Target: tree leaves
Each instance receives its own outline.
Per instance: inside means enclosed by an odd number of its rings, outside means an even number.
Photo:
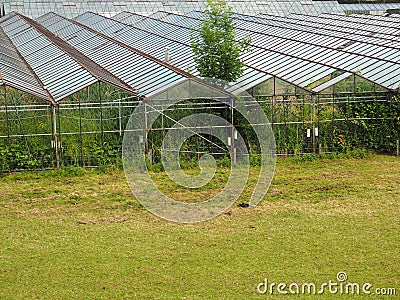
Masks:
[[[236,33],[234,28],[231,8],[226,4],[225,0],[208,0],[207,3],[208,8],[205,12],[206,16],[202,22],[202,26],[198,34],[192,34],[191,39],[192,48],[194,53],[194,60],[198,69],[200,76],[223,80],[229,82],[233,82],[239,78],[243,73],[243,67],[244,65],[240,59],[241,55],[248,50],[250,42],[250,38],[248,37],[236,42]]]

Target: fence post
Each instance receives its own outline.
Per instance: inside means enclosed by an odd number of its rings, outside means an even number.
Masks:
[[[395,141],[397,142],[396,152],[396,156],[399,157],[400,155],[400,141],[399,140]]]

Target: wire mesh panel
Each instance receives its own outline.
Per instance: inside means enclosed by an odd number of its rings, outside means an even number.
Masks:
[[[138,103],[138,99],[114,87],[102,84],[95,84],[73,95],[62,102],[54,105],[8,87],[2,87],[0,111],[0,160],[2,171],[10,171],[26,169],[45,169],[73,165],[85,167],[115,164],[121,165],[122,137],[124,129],[131,113]]]
[[[95,84],[75,94],[71,97],[58,105],[57,117],[59,121],[58,138],[61,146],[60,150],[63,164],[70,165],[96,166],[103,165],[118,164],[118,160],[121,156],[122,146],[122,135],[128,119],[131,113],[138,103],[138,99],[110,86],[102,84]]]
[[[1,171],[7,171],[29,169],[38,169],[53,168],[53,153],[51,149],[52,129],[51,113],[48,102],[31,96],[27,94],[3,85],[0,105],[0,155]]]

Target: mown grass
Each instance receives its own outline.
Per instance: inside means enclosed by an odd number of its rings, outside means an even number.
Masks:
[[[293,298],[289,295],[259,295],[256,288],[266,277],[270,282],[301,283],[312,282],[318,284],[331,280],[335,281],[337,272],[346,271],[350,282],[371,283],[375,287],[397,287],[397,296],[362,295],[356,298],[375,299],[396,299],[400,293],[400,158],[384,156],[374,156],[363,159],[323,160],[299,162],[289,159],[278,161],[274,180],[264,201],[256,209],[246,209],[235,206],[221,216],[210,221],[193,225],[185,225],[166,222],[150,214],[134,199],[121,171],[98,172],[76,169],[54,172],[13,174],[0,179],[0,224],[1,228],[0,273],[0,299],[70,299],[248,299]],[[300,299],[324,299],[353,298],[345,295],[331,295],[325,291],[325,295],[295,296]],[[239,202],[247,200],[256,180],[253,174]],[[173,185],[164,185],[165,191],[179,199],[186,191],[177,190]],[[202,196],[219,189],[221,181],[197,192]],[[153,177],[161,183],[166,174],[158,173]],[[218,176],[225,178],[223,169]]]

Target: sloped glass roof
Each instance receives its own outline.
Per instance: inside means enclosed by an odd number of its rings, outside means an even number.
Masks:
[[[21,55],[20,55],[15,47],[4,32],[2,28],[0,28],[0,81],[1,85],[7,85],[39,97],[42,98],[47,98],[48,96],[35,74],[28,66]]]
[[[18,13],[12,13],[0,19],[0,84],[10,86],[53,102],[60,101],[77,91],[98,81],[107,83],[138,96],[149,97],[198,75],[195,65],[190,44],[190,35],[197,32],[192,30],[200,27],[203,13],[194,11],[184,15],[162,11],[148,16],[127,12],[117,14],[111,18],[87,12],[71,20],[54,13],[47,13],[35,21]],[[395,17],[365,16],[346,16],[324,12],[318,17],[296,13],[285,17],[262,14],[252,16],[236,13],[234,17],[238,39],[248,35],[252,38],[251,52],[243,54],[241,58],[245,64],[244,73],[231,88],[231,92],[249,89],[274,77],[311,93],[317,94],[334,84],[351,76],[358,76],[389,90],[396,90],[400,83],[400,19]]]
[[[356,3],[352,4],[340,4],[340,5],[344,12],[348,14],[351,13],[365,13],[386,12],[390,10],[399,10],[400,8],[400,3]]]
[[[125,84],[120,80],[94,64],[75,50],[66,46],[63,41],[52,36],[43,28],[37,26],[37,24],[30,19],[18,14],[13,14],[12,17],[0,22],[0,26],[7,37],[13,45],[18,54],[23,57],[23,60],[27,67],[33,71],[37,80],[48,93],[50,100],[57,102],[82,89],[98,81],[106,82],[114,85],[122,89],[130,90],[129,86]]]
[[[159,60],[158,62],[143,55],[132,48],[120,43],[112,38],[99,34],[96,29],[100,30],[110,24],[113,20],[105,19],[109,23],[101,25],[92,24],[93,30],[80,25],[80,23],[69,20],[55,14],[51,13],[37,20],[39,24],[47,28],[54,34],[61,38],[65,39],[68,44],[100,66],[125,82],[135,90],[141,96],[150,96],[154,90],[159,90],[164,85],[168,85],[174,82],[185,80],[188,76],[181,72],[176,71],[164,65]],[[114,25],[112,31],[120,32],[121,26],[117,29]],[[85,40],[77,37],[87,37]],[[122,34],[127,35],[126,30]]]
[[[3,0],[5,13],[9,13],[14,11],[35,19],[51,11],[66,17],[71,18],[88,11],[90,11],[107,16],[111,16],[125,10],[143,14],[150,14],[157,11],[164,11],[180,13],[187,13],[194,10],[198,10],[202,11],[206,8],[204,0],[125,0],[121,1],[107,0],[92,0],[88,1],[66,0]],[[234,11],[239,13],[254,14],[265,12],[282,15],[286,15],[292,13],[297,13],[318,14],[324,12],[344,13],[337,1],[286,0],[277,1],[273,0],[259,0],[255,1],[237,0],[227,0],[228,5],[232,7]]]
[[[329,41],[335,46],[329,47],[323,44],[309,42],[318,36],[290,28],[267,25],[262,22],[257,22],[256,17],[251,20],[243,20],[237,16],[236,27],[239,38],[249,35],[252,40],[252,51],[242,56],[243,61],[248,66],[288,81],[302,88],[306,88],[312,83],[320,80],[330,74],[348,72],[361,71],[362,75],[375,82],[391,89],[396,89],[399,83],[389,76],[397,65],[396,61],[386,61],[382,58],[372,58],[365,54],[346,51],[335,49],[349,41],[336,39]],[[136,15],[133,19],[128,17],[126,12],[122,18],[119,14],[113,18],[120,19],[125,23],[129,23],[133,20],[131,26],[140,27],[145,22],[153,24],[155,29],[149,29],[159,34],[163,32],[170,37],[174,34],[167,30],[157,30],[161,28],[166,28],[174,23],[177,29],[175,33],[180,30],[178,26],[198,28],[201,20],[202,13],[198,12],[188,14],[195,17],[184,16],[165,12],[154,15],[160,19],[160,23],[156,27],[154,20],[148,21],[149,17],[139,20]],[[379,78],[373,74],[377,69],[383,77]],[[303,34],[302,39],[299,39],[299,34]],[[169,24],[163,26],[163,22]],[[364,71],[368,76],[364,75]]]
[[[60,101],[80,90],[99,81],[109,84],[138,96],[149,97],[154,93],[192,77],[187,73],[164,63],[145,53],[122,44],[95,31],[82,26],[78,23],[64,18],[52,13],[43,16],[36,22],[20,14],[14,13],[6,17],[0,19],[0,38],[2,42],[0,46],[0,75],[2,85],[8,85],[44,99],[54,102]]]
[[[321,71],[328,67],[349,72],[355,71],[360,72],[365,78],[390,89],[395,89],[399,86],[398,75],[400,71],[400,45],[394,39],[390,40],[390,44],[383,45],[377,41],[367,41],[359,42],[355,36],[351,39],[335,34],[311,32],[305,28],[297,28],[265,22],[259,18],[244,19],[237,15],[236,28],[239,38],[246,36],[251,36],[253,46],[288,56],[288,62],[295,58],[309,61],[309,66],[316,64],[324,65]],[[388,35],[397,39],[400,32],[400,28],[395,22],[379,21],[369,22],[362,17],[349,17],[331,14],[321,14],[322,18],[347,22],[352,26],[363,27],[358,25],[363,23],[368,31],[381,32],[382,28],[386,29]],[[163,21],[170,21],[188,27],[193,21],[186,19],[193,19],[193,17],[168,14],[158,16]],[[311,75],[312,79],[317,80],[323,77],[324,73],[316,74],[309,71],[313,68],[308,68],[303,75],[304,81],[300,85],[304,85],[308,80],[307,76]],[[267,72],[277,72],[270,66]],[[268,52],[264,51],[264,59],[268,57]],[[195,13],[198,21],[201,13]],[[277,76],[281,76],[282,72],[278,71]],[[262,62],[261,58],[254,61]],[[316,18],[311,16],[304,16],[308,18]],[[360,23],[355,18],[361,18]],[[285,18],[281,18],[283,24]]]

